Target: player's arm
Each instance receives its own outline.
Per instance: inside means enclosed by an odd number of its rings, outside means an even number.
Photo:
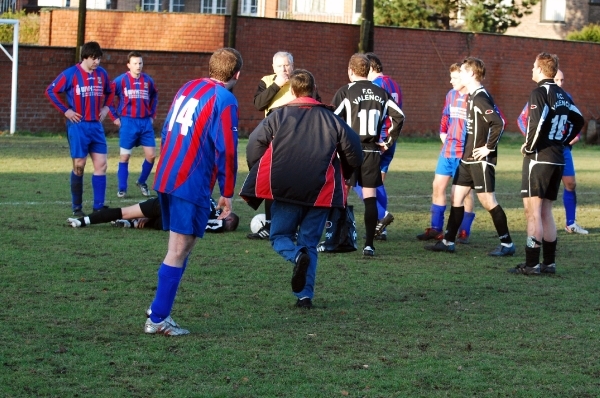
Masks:
[[[529,111],[529,103],[526,103],[526,104],[519,116],[517,120],[517,124],[522,134],[522,135],[526,136],[527,134],[527,126]]]
[[[229,203],[234,194],[237,172],[238,117],[238,109],[236,103],[229,103],[223,110],[219,116],[220,120],[218,131],[214,131],[215,137],[216,158],[217,170],[217,178],[219,185],[222,198],[229,198]]]
[[[439,133],[442,143],[444,143],[446,139],[448,133],[450,118],[450,106],[452,99],[450,91],[446,96],[444,106],[442,110],[442,115],[440,123],[440,128]]]
[[[64,92],[70,88],[67,82],[67,77],[62,72],[47,88],[45,92],[48,99],[51,103],[57,110],[63,114],[65,114],[70,108],[63,102],[59,96],[59,94]]]
[[[268,88],[264,81],[261,80],[254,95],[254,105],[257,110],[262,111],[266,110],[268,108],[276,94],[280,91],[281,87],[277,85],[274,81]]]
[[[109,104],[109,113],[108,115],[114,123],[115,125],[120,126],[119,114],[118,113],[117,108],[115,108],[114,103],[114,99],[113,102]],[[119,82],[119,78],[118,78],[111,82],[111,87],[114,94],[114,98],[117,99],[117,104],[120,104],[121,98],[121,91],[116,89],[118,88]]]
[[[110,106],[112,106],[115,98],[115,91],[110,81],[107,73],[103,73],[104,75],[103,87],[103,91],[105,99],[103,108],[101,110],[99,119],[101,123],[110,112]]]
[[[581,112],[572,102],[569,111],[568,120],[567,124],[569,128],[565,131],[566,135],[563,142],[569,145],[573,145],[575,143],[579,140],[579,133],[583,127],[585,122]]]
[[[492,152],[496,150],[500,138],[504,130],[504,122],[491,98],[487,95],[478,94],[473,100],[473,106],[476,111],[480,113],[481,117],[484,121],[483,129],[487,127],[488,133],[488,139],[486,145],[473,149],[473,157],[477,160],[483,160]],[[475,117],[479,117],[476,113]]]
[[[386,103],[387,113],[387,117],[389,121],[388,135],[383,142],[385,150],[386,149],[392,146],[399,136],[402,129],[405,117],[402,111],[395,101],[389,98]]]
[[[346,97],[346,85],[337,91],[333,98],[331,102],[334,108],[334,113],[340,117],[350,126],[352,125],[351,114],[351,108],[349,100]]]
[[[156,119],[157,108],[158,104],[158,91],[154,82],[153,79],[150,79],[149,95],[150,105],[150,116],[153,121]]]
[[[337,151],[340,159],[343,176],[346,179],[350,178],[354,172],[354,170],[362,164],[363,160],[363,155],[360,136],[345,123],[341,118],[337,118],[338,122],[338,140]]]
[[[490,97],[486,95],[478,95],[474,102],[480,102],[480,108],[483,112],[483,118],[488,124],[490,133],[486,147],[491,151],[495,151],[498,143],[504,130],[505,123],[498,109],[495,105]]]
[[[531,94],[529,102],[527,129],[526,139],[521,151],[524,155],[526,154],[533,153],[539,137],[540,130],[548,114],[549,110],[545,98],[545,90],[539,88],[534,90]]]

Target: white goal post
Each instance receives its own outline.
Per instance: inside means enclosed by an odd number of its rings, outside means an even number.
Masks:
[[[11,98],[10,130],[10,135],[14,134],[16,126],[17,89],[17,82],[18,60],[19,27],[19,20],[4,19],[0,19],[0,24],[7,24],[14,25],[13,44],[13,50],[12,55],[0,44],[1,49],[8,57],[12,62],[12,75]]]

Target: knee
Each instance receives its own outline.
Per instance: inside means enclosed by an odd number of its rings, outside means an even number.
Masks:
[[[151,155],[146,156],[146,161],[149,163],[154,163],[155,161],[155,155],[153,154]]]
[[[566,181],[564,182],[564,186],[567,191],[575,191],[576,189],[576,181],[574,180],[570,181]]]
[[[100,175],[105,175],[107,170],[107,163],[105,160],[104,162],[100,164],[95,167],[95,174]]]
[[[84,175],[85,164],[81,165],[81,164],[74,165],[73,172],[76,176],[81,177]]]

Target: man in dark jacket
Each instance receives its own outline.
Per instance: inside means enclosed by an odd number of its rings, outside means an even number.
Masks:
[[[315,86],[313,76],[307,70],[297,69],[290,76],[291,92],[295,99],[283,107],[275,110],[251,133],[246,153],[250,171],[240,194],[253,208],[257,209],[263,199],[273,199],[270,240],[274,250],[287,260],[293,263],[292,289],[297,298],[296,306],[307,309],[312,307],[317,264],[317,245],[321,237],[330,207],[344,208],[347,199],[344,182],[362,162],[362,151],[359,136],[340,118],[334,114],[330,108],[311,98]],[[292,241],[298,231],[297,242]]]

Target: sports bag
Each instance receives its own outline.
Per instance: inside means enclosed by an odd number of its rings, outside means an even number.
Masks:
[[[357,250],[357,236],[355,220],[353,210],[353,206],[348,206],[344,208],[331,208],[328,217],[325,230],[325,240],[319,243],[317,247],[317,251],[322,252],[348,252]]]

